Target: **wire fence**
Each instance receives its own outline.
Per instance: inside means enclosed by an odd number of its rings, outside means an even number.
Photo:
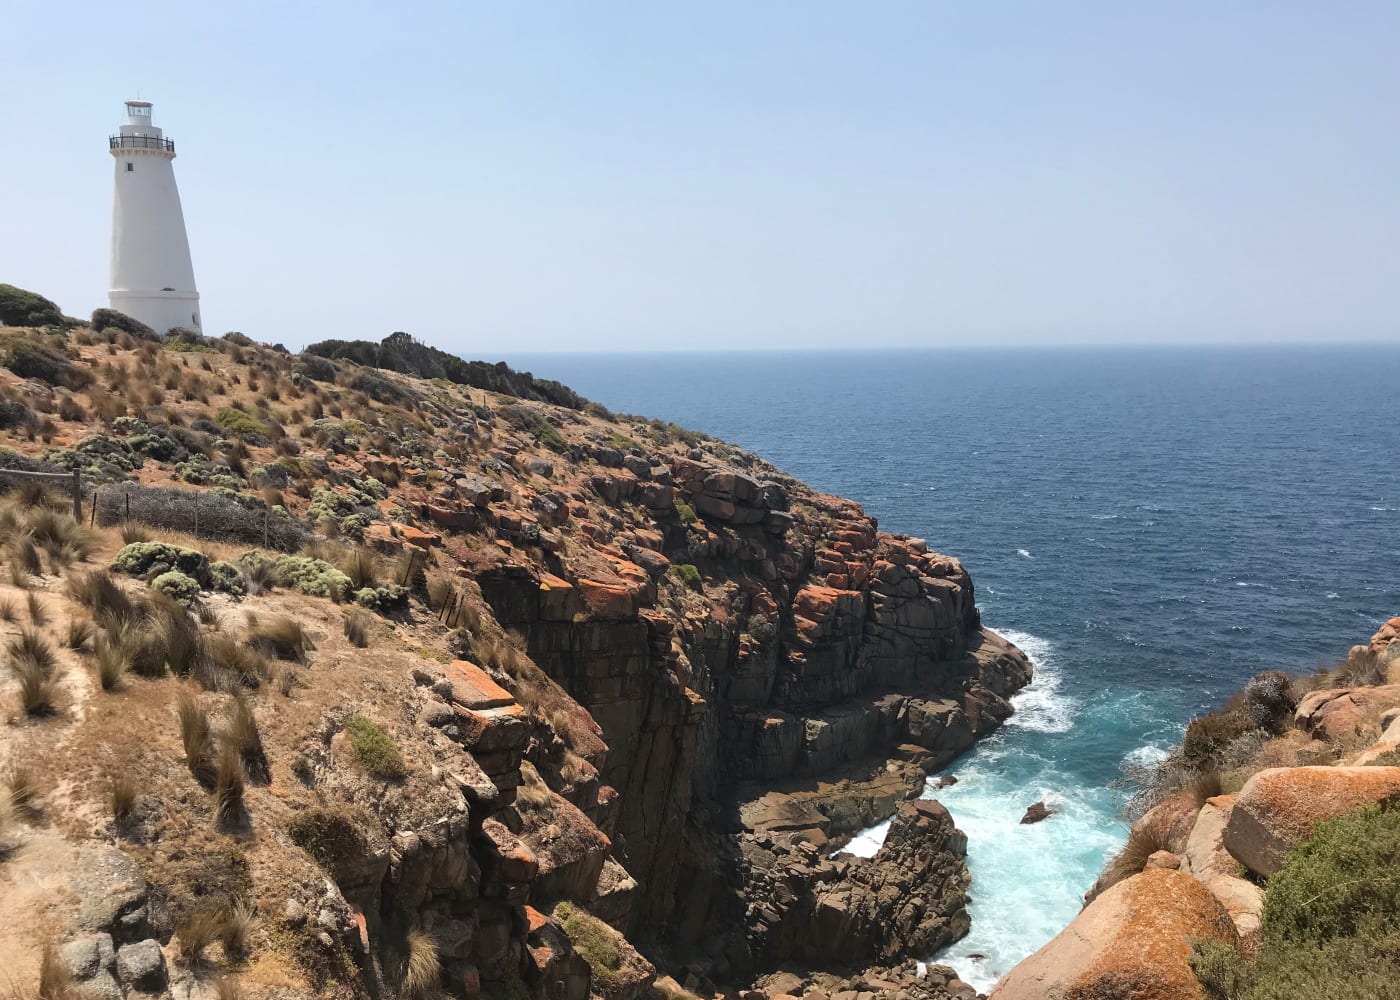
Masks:
[[[63,490],[72,498],[75,518],[84,520],[84,503],[89,504],[88,522],[106,527],[135,521],[162,530],[177,531],[212,540],[241,543],[289,552],[298,551],[309,538],[303,523],[287,514],[273,511],[258,499],[234,493],[146,486],[128,483],[100,486],[86,493],[80,470],[62,470],[34,459],[23,462],[29,468],[0,468],[0,492],[16,489],[26,483],[41,482]]]

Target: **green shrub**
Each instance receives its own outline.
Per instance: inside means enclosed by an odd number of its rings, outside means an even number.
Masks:
[[[696,512],[691,506],[685,503],[677,503],[676,508],[679,516],[682,522],[688,524],[695,523],[698,519]]]
[[[55,303],[36,293],[7,284],[0,283],[0,325],[19,326],[31,326],[66,325],[64,317]]]
[[[153,581],[151,585],[155,590],[166,595],[186,607],[190,606],[197,600],[200,590],[200,586],[196,580],[177,570],[172,570],[159,575]]]
[[[0,357],[0,364],[21,377],[71,389],[82,389],[91,383],[92,377],[87,368],[76,365],[68,358],[56,350],[38,341],[16,337],[6,345]]]
[[[268,431],[267,427],[262,423],[241,410],[231,407],[227,407],[220,410],[215,417],[215,422],[232,436],[242,438],[267,437]]]
[[[107,308],[98,308],[91,315],[90,325],[93,330],[100,331],[113,328],[143,339],[154,340],[159,339],[156,330],[119,311]]]
[[[212,589],[238,597],[244,596],[247,591],[246,581],[242,571],[236,564],[220,560],[209,563],[209,571]]]
[[[579,954],[584,958],[592,969],[596,980],[606,989],[613,989],[622,984],[620,974],[622,957],[616,941],[617,934],[602,921],[567,902],[561,902],[555,907],[553,914]]]
[[[1182,756],[1191,765],[1202,766],[1215,762],[1223,750],[1238,738],[1259,728],[1254,721],[1242,711],[1231,710],[1209,713],[1192,720],[1186,730],[1181,749]]]
[[[683,585],[695,590],[703,590],[703,580],[698,568],[692,564],[674,564],[671,568],[672,572]]]
[[[350,578],[330,564],[315,557],[296,555],[282,555],[272,559],[259,550],[252,550],[239,556],[238,562],[252,574],[265,577],[270,566],[271,575],[277,584],[295,589],[309,595],[341,600],[350,592],[351,584]]]
[[[131,575],[146,578],[154,578],[176,570],[192,578],[202,587],[210,587],[211,581],[208,558],[203,553],[162,542],[136,542],[126,545],[117,553],[111,568]]]
[[[396,780],[407,774],[407,768],[392,738],[370,720],[360,714],[350,719],[345,728],[351,748],[359,762],[369,774],[382,780]]]
[[[1258,956],[1248,959],[1220,946],[1197,944],[1190,961],[1208,996],[1216,1000],[1331,1000],[1334,996],[1368,1000],[1394,996],[1395,983],[1400,977],[1400,810],[1371,807],[1321,824],[1307,840],[1289,855],[1283,868],[1268,881],[1262,923],[1262,944]]]

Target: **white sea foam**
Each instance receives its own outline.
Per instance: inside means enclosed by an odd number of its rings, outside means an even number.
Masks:
[[[858,834],[843,850],[858,857],[866,858],[873,857],[882,845],[887,835],[891,820],[885,821]]]
[[[1030,559],[1034,558],[1031,553],[1027,550],[1023,548],[1019,548],[1017,551],[1018,555],[1022,556],[1023,558]]]
[[[1325,595],[1325,599],[1339,599],[1341,595],[1336,592],[1329,592]]]
[[[1166,759],[1170,753],[1168,749],[1156,744],[1146,744],[1127,753],[1124,758],[1125,763],[1134,767],[1149,768]]]
[[[1000,634],[1024,651],[1032,662],[1035,672],[1032,682],[1010,699],[1015,712],[1007,722],[1007,726],[1017,726],[1047,733],[1067,732],[1072,724],[1075,705],[1074,700],[1060,693],[1062,679],[1053,646],[1050,642],[1037,636],[1014,630],[1001,630]]]

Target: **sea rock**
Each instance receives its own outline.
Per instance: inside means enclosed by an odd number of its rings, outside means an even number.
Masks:
[[[1224,847],[1253,873],[1269,876],[1281,868],[1287,853],[1308,837],[1318,823],[1365,806],[1400,799],[1400,767],[1345,767],[1309,766],[1267,769],[1252,776],[1239,793],[1223,833]]]
[[[1029,806],[1020,821],[1021,825],[1039,823],[1054,814],[1055,810],[1043,801],[1039,801]]]
[[[1205,886],[1185,872],[1154,867],[1113,886],[1091,903],[1053,940],[1012,969],[991,992],[992,1000],[1044,1000],[1048,997],[1083,1000],[1200,1000],[1204,992],[1187,962],[1193,940],[1209,938],[1236,945],[1236,932],[1227,912]]]

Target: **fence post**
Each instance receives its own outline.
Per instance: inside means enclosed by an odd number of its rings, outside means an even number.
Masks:
[[[95,519],[97,514],[98,498],[100,492],[100,488],[95,488],[91,507],[90,526],[95,526]]]
[[[130,512],[130,492],[128,488],[124,495],[125,499],[125,512],[124,521],[129,522],[131,517]]]
[[[72,473],[72,483],[74,518],[80,524],[82,516],[82,494],[81,469],[75,468]]]

